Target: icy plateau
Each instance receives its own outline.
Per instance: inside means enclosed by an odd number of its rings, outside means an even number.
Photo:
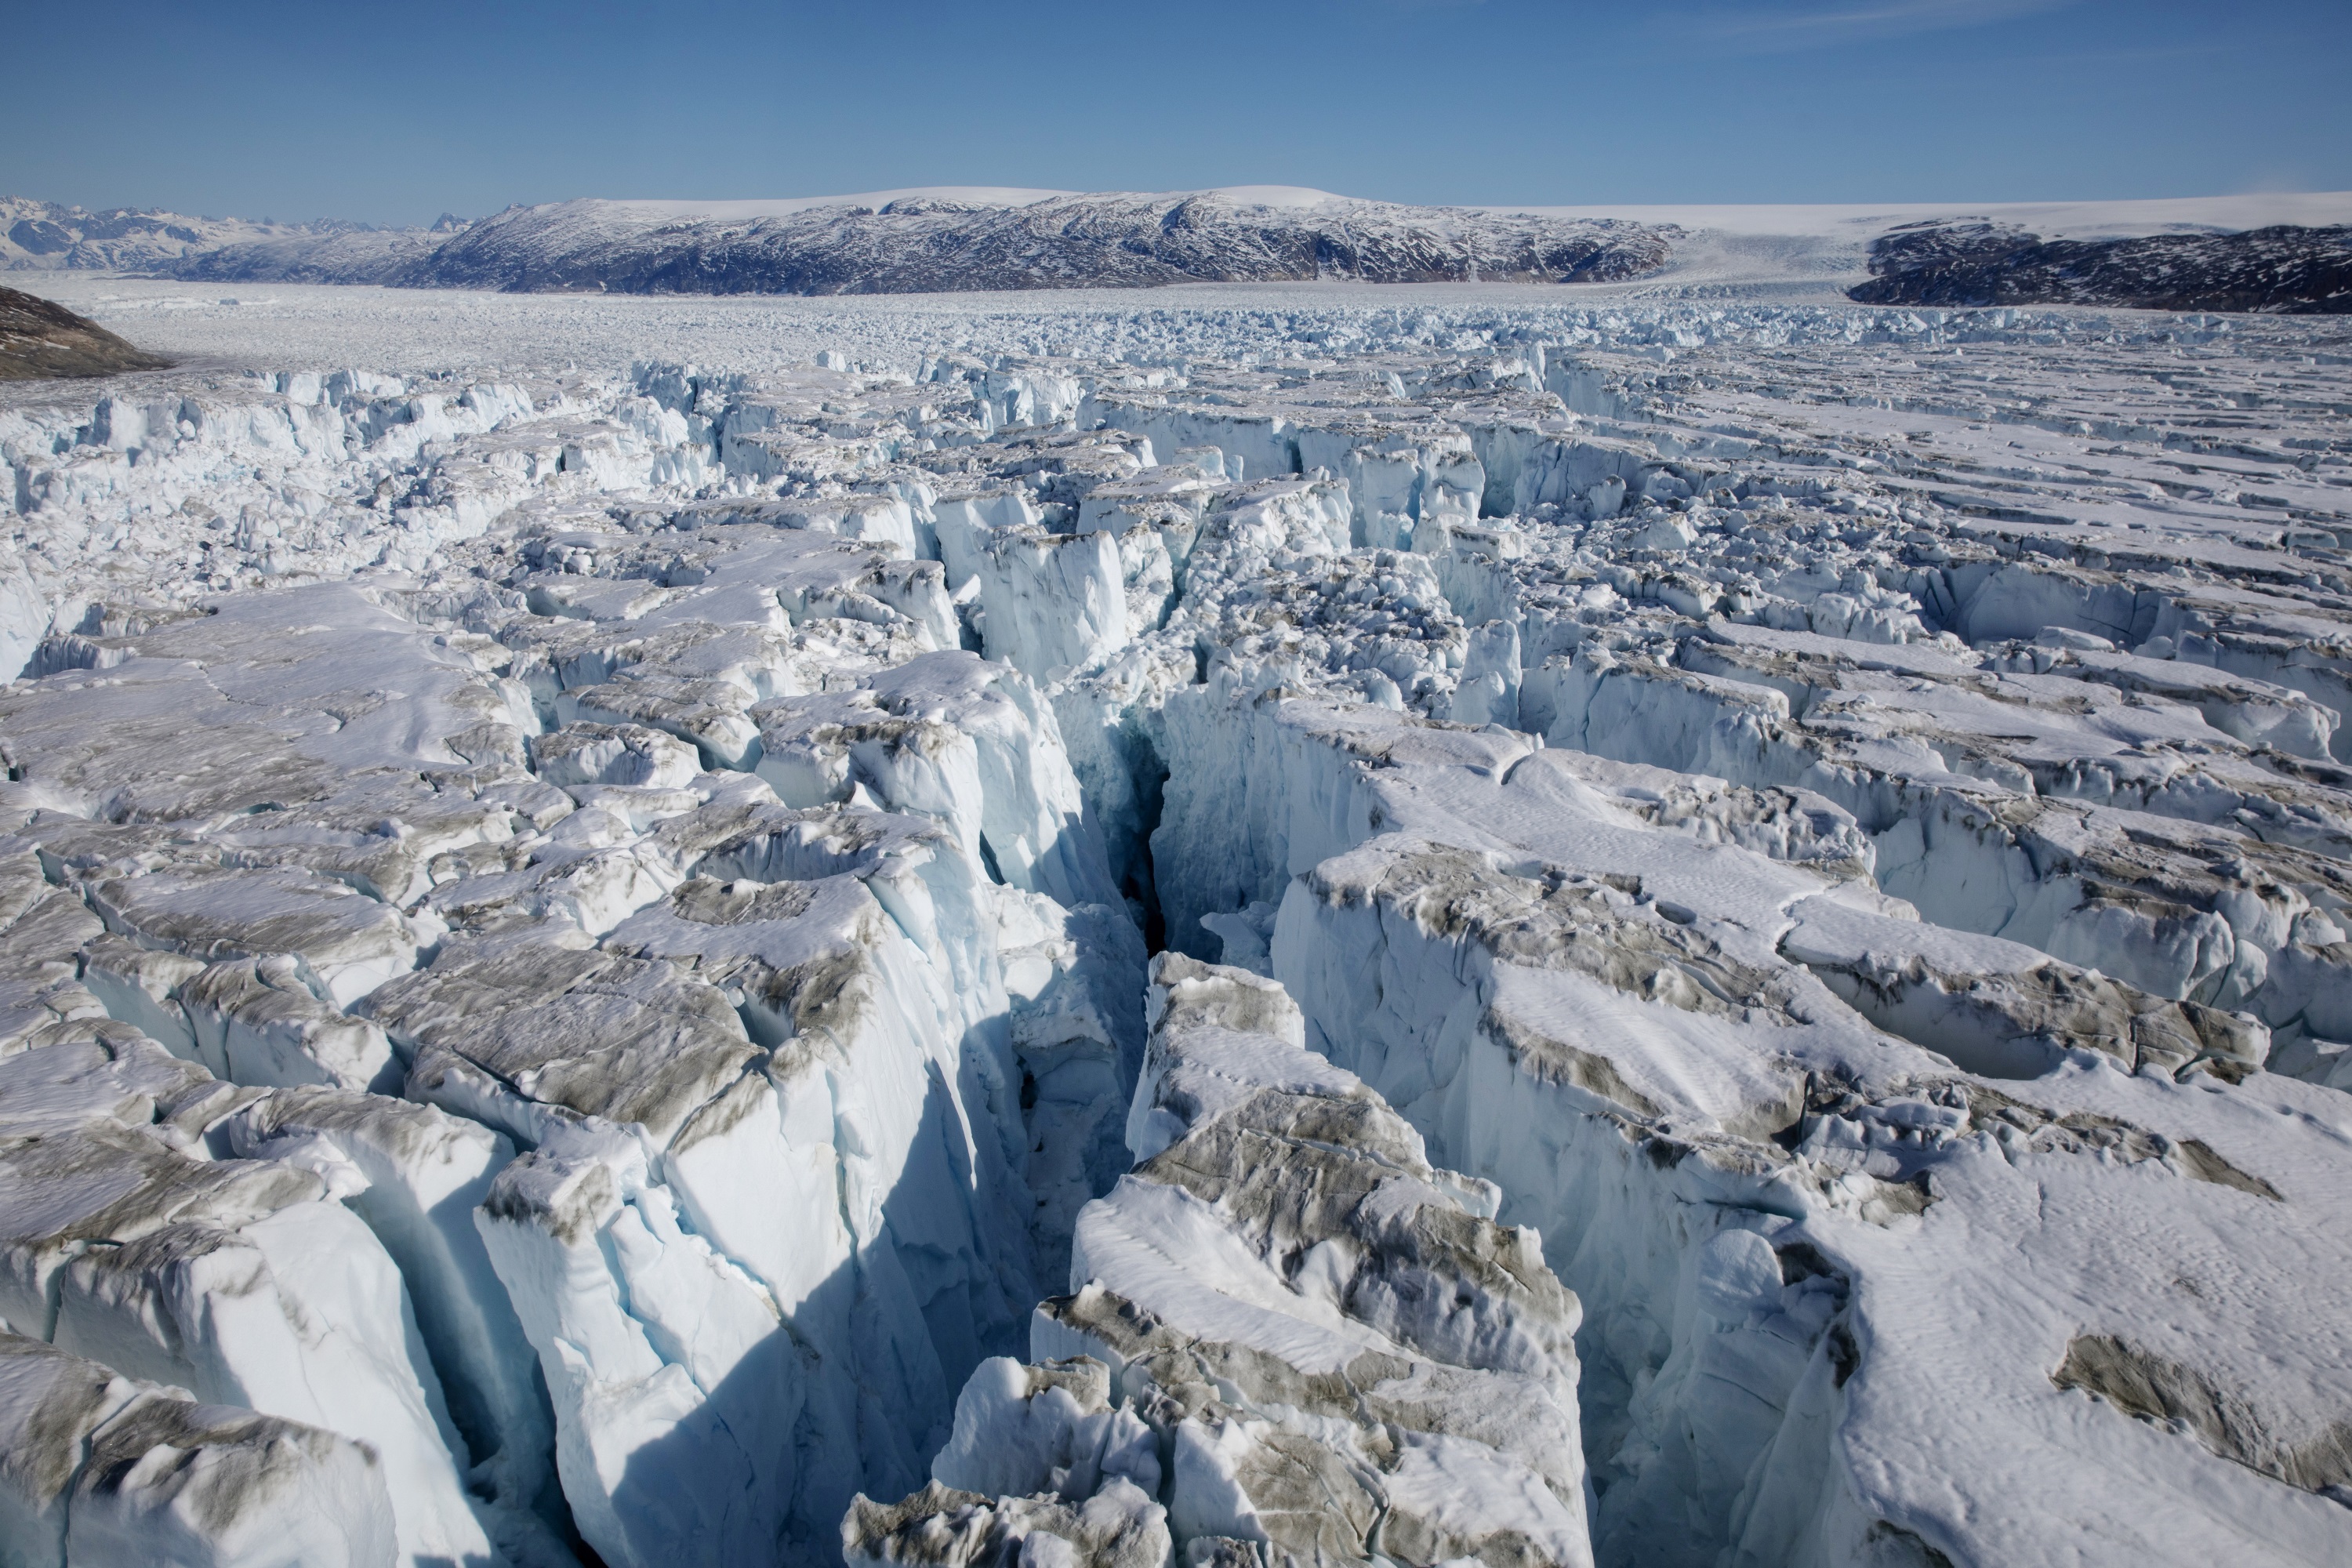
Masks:
[[[182,312],[328,350],[9,392],[0,413],[0,1563],[1191,1568],[2345,1563],[2352,1545],[2352,336],[2319,319],[1622,301],[1312,289],[1205,300],[904,308],[303,293]],[[76,306],[158,348],[168,297],[90,288]]]

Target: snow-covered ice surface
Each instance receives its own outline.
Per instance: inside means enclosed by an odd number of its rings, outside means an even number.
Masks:
[[[166,1538],[187,1562],[750,1563],[860,1562],[1830,1564],[2344,1562],[2352,1551],[2352,339],[2308,321],[2054,310],[1912,311],[1645,292],[1292,287],[848,301],[597,300],[270,287],[231,304],[186,286],[60,274],[61,299],[188,367],[0,400],[0,1562],[110,1562]]]

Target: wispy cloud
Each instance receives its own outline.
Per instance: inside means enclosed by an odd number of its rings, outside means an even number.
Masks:
[[[1776,6],[1702,12],[1690,19],[1697,30],[1727,46],[1755,52],[1793,51],[1923,33],[1984,26],[2065,7],[2076,0],[1876,0],[1829,8],[1787,9]]]

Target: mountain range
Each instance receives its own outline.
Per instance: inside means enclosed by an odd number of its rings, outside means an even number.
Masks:
[[[718,202],[583,199],[509,208],[473,222],[446,216],[429,228],[389,228],[331,221],[289,224],[0,199],[0,271],[100,268],[216,282],[350,284],[531,292],[835,295],[1307,281],[1609,284],[1655,280],[1706,293],[1798,286],[1868,303],[1950,307],[2062,303],[2179,310],[2338,313],[2352,308],[2352,195],[2287,195],[1975,207],[1759,206],[1577,208],[1405,205],[1284,185],[1151,194],[941,186],[833,197]]]

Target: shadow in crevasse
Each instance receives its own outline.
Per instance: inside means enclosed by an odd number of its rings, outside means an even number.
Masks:
[[[591,1500],[604,1489],[572,1471],[590,1458],[574,1431],[563,1439],[566,1486],[583,1537],[608,1561],[679,1568],[752,1568],[768,1563],[828,1568],[840,1563],[839,1521],[856,1492],[896,1500],[925,1484],[930,1458],[947,1439],[956,1393],[982,1356],[1025,1352],[1027,1316],[1035,1300],[1020,1193],[997,1190],[1013,1178],[1000,1162],[968,1154],[955,1101],[929,1063],[919,1125],[879,1213],[879,1233],[791,1308],[783,1327],[760,1339],[698,1397],[682,1366],[667,1367],[655,1380],[673,1384],[667,1400],[641,1399],[630,1412],[603,1407],[613,1432],[609,1503]],[[992,1136],[981,1085],[965,1084],[976,1139]],[[685,1360],[677,1346],[661,1345],[666,1360]]]

